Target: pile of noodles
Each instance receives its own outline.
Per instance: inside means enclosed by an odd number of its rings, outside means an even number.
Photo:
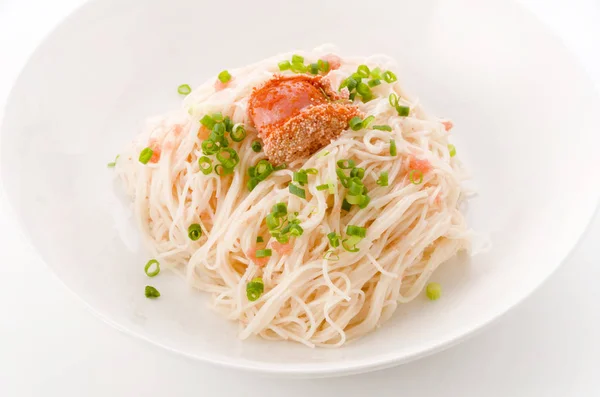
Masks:
[[[309,158],[298,160],[275,172],[251,191],[247,188],[247,170],[265,156],[250,149],[257,132],[248,125],[247,104],[252,90],[279,72],[277,62],[291,58],[291,53],[280,55],[243,68],[230,70],[233,80],[225,90],[216,91],[212,80],[195,89],[184,100],[182,109],[150,120],[144,130],[119,157],[116,170],[133,202],[133,211],[147,247],[163,268],[172,269],[194,287],[211,295],[214,308],[230,319],[239,322],[241,339],[255,334],[267,339],[297,341],[310,346],[339,346],[371,331],[390,318],[398,305],[413,300],[421,291],[436,268],[461,250],[469,248],[470,234],[459,206],[465,195],[461,187],[465,174],[459,161],[449,153],[449,134],[441,120],[429,117],[402,90],[401,81],[372,88],[376,98],[366,103],[354,101],[364,114],[376,116],[373,124],[391,125],[393,132],[368,129],[344,131],[340,137]],[[241,160],[232,175],[224,176],[199,172],[198,158],[202,156],[199,118],[215,112],[230,116],[234,123],[245,123],[248,135],[242,142],[233,144]],[[265,238],[264,248],[273,244],[264,220],[274,205],[281,202],[287,204],[288,212],[297,212],[304,234],[291,240],[290,252],[282,255],[275,251],[264,266],[256,265],[248,254],[256,249],[258,235]],[[336,176],[336,161],[349,158],[366,171],[364,179],[371,201],[363,210],[354,205],[349,213],[340,209],[346,192]],[[328,261],[326,253],[331,250],[327,236],[332,231],[343,234],[348,224],[367,227],[366,237],[357,246],[360,250],[354,253],[338,248]],[[394,70],[395,63],[384,55],[367,58],[342,58],[342,67],[327,74],[334,87],[356,70],[359,64]],[[294,171],[300,168],[316,168],[319,174],[309,176],[305,200],[289,193],[288,186]],[[411,159],[426,160],[432,166],[418,185],[408,178]],[[248,301],[245,286],[255,277],[262,277],[265,291],[257,301]],[[141,150],[150,145],[161,148],[160,161],[143,165],[138,160]],[[387,99],[392,91],[400,97],[400,103],[411,107],[410,117],[400,117]],[[331,51],[322,48],[300,54],[312,63]],[[188,236],[188,225],[201,224],[202,238],[193,242]],[[388,171],[390,185],[383,187],[375,184],[382,171]],[[316,190],[317,185],[335,183],[335,193]],[[397,156],[390,156],[390,139],[396,139]]]

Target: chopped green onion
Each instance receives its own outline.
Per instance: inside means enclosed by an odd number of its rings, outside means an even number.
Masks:
[[[229,116],[226,116],[223,122],[225,126],[226,131],[228,132],[232,132],[234,125]]]
[[[191,224],[188,228],[188,236],[192,241],[196,241],[202,236],[202,232],[201,227],[199,224]]]
[[[349,125],[350,127],[353,131],[357,131],[363,128],[362,119],[359,117],[355,116],[349,121]]]
[[[371,128],[374,130],[378,130],[391,132],[392,130],[391,126],[387,125],[373,125]]]
[[[397,79],[396,75],[392,72],[388,70],[389,71],[385,71],[382,76],[384,81],[385,81],[388,83],[392,83],[396,81],[397,81]]]
[[[144,270],[147,276],[149,277],[153,277],[159,274],[160,270],[160,263],[156,260],[154,259],[150,259],[145,266]],[[152,266],[152,265],[156,265],[154,269],[155,270],[149,271]]]
[[[272,164],[266,160],[262,159],[256,164],[255,169],[255,176],[259,181],[263,181],[264,180],[274,171],[273,168]]]
[[[300,225],[296,224],[292,224],[289,229],[290,234],[297,237],[302,235],[303,233],[303,229]]]
[[[363,203],[366,198],[366,196],[365,196],[361,194],[357,195],[349,195],[345,198],[348,202],[349,204],[354,205],[359,205]]]
[[[418,185],[422,183],[423,179],[424,176],[422,171],[414,169],[409,172],[409,178],[412,183],[416,185]],[[417,178],[415,178],[415,174],[417,174]]]
[[[191,93],[191,87],[187,84],[183,84],[179,86],[177,90],[179,94],[183,95],[187,95]]]
[[[375,120],[375,116],[371,115],[364,119],[362,125],[363,128],[368,128],[369,125]]]
[[[228,148],[223,148],[215,155],[219,161],[224,168],[232,170],[239,162],[240,160],[238,153],[234,149]]]
[[[383,171],[380,175],[376,183],[378,185],[383,187],[388,186],[388,171]]]
[[[372,88],[381,84],[381,80],[377,79],[373,79],[368,82],[368,86]]]
[[[217,112],[211,115],[212,119],[216,122],[220,122],[224,121],[224,118],[221,112]]]
[[[361,167],[356,167],[351,171],[350,176],[352,178],[356,177],[360,179],[361,181],[364,177],[365,173],[365,169]]]
[[[289,186],[289,191],[290,193],[299,197],[303,199],[307,198],[306,197],[305,189],[301,188],[297,186],[292,183],[290,183]]]
[[[208,115],[204,115],[200,120],[200,123],[207,128],[207,129],[212,130],[215,124],[215,120],[213,120],[213,118]]]
[[[328,73],[330,69],[330,65],[328,61],[319,59],[317,63],[319,70],[324,73]]]
[[[314,168],[309,168],[305,170],[304,170],[306,174],[314,175],[318,174],[318,170]]]
[[[436,300],[440,298],[441,297],[442,289],[440,284],[435,282],[434,282],[427,284],[426,291],[426,296],[431,300]]]
[[[351,209],[351,205],[345,198],[342,203],[341,209],[345,211],[350,211]]]
[[[198,160],[199,167],[201,172],[205,175],[207,175],[211,173],[213,169],[212,162],[210,158],[206,156],[201,156]]]
[[[336,173],[342,184],[345,188],[348,188],[349,184],[349,180],[350,178],[345,175],[343,170],[341,168],[337,168],[339,169],[336,169]]]
[[[454,145],[450,144],[449,143],[448,148],[450,156],[450,157],[454,157],[456,154],[456,149]]]
[[[346,230],[346,234],[350,236],[356,236],[361,238],[365,238],[367,229],[364,227],[357,226],[353,225],[348,225]]]
[[[308,66],[308,67],[311,74],[316,75],[319,73],[319,68],[317,63],[313,63]]]
[[[329,184],[323,184],[316,186],[316,189],[319,191],[323,191],[328,189],[329,188]]]
[[[398,97],[395,93],[391,93],[388,98],[390,105],[395,108],[396,107],[398,106],[399,99]]]
[[[282,202],[283,203],[278,203],[273,206],[271,210],[271,213],[277,218],[285,217],[288,213],[287,210],[287,206],[286,204]]]
[[[270,249],[264,249],[262,250],[256,250],[255,256],[257,257],[255,258],[263,258],[272,256],[272,250]]]
[[[257,186],[260,181],[256,178],[251,178],[247,183],[247,188],[251,191]]]
[[[151,298],[151,299],[160,297],[160,292],[154,287],[150,286],[146,286],[145,289],[145,295],[147,298]]]
[[[227,70],[223,70],[223,71],[219,73],[218,78],[222,83],[226,83],[230,81],[231,79],[231,75]]]
[[[119,156],[118,154],[115,158],[114,162],[109,163],[108,162],[107,167],[112,168],[114,168],[116,165],[116,163],[119,157]]]
[[[251,145],[251,147],[253,151],[258,153],[259,152],[262,150],[262,145],[260,141],[256,140],[254,140]]]
[[[294,182],[298,182],[301,185],[305,185],[303,184],[308,183],[308,176],[306,172],[302,170],[298,171],[300,172],[293,172],[293,180]]]
[[[279,62],[278,65],[280,71],[283,71],[291,69],[291,63],[288,61],[281,61],[283,62]]]
[[[283,223],[284,222],[280,220],[273,214],[268,214],[265,219],[265,221],[269,230],[272,231],[280,227]]]
[[[357,73],[360,77],[364,78],[368,78],[370,75],[370,70],[367,65],[362,64],[360,65],[359,65],[357,69]]]
[[[332,250],[328,251],[324,254],[323,259],[330,261],[338,261],[339,259],[339,255],[337,254]]]
[[[351,159],[343,159],[337,161],[337,166],[342,169],[351,169],[355,167],[355,162]]]
[[[328,239],[330,244],[333,248],[335,248],[339,247],[340,243],[340,236],[335,232],[330,232],[327,236]]]
[[[219,147],[216,143],[215,141],[208,139],[204,141],[202,141],[202,153],[209,156],[218,152],[219,151]]]
[[[212,130],[215,134],[219,136],[223,136],[224,135],[226,131],[226,127],[224,123],[225,122],[218,122],[213,126]]]
[[[357,80],[351,77],[349,77],[343,81],[340,87],[340,89],[347,87],[349,91],[353,91],[356,87],[358,83]]]
[[[256,277],[250,282],[246,285],[246,289],[247,299],[250,301],[254,301],[258,300],[264,291],[264,284],[262,278]]]
[[[394,139],[391,139],[390,142],[390,155],[392,156],[396,156],[397,154],[397,150],[396,143]]]
[[[148,147],[146,148],[144,148],[140,153],[139,158],[139,162],[143,164],[147,164],[152,157],[154,153],[152,149]]]
[[[214,168],[216,174],[219,176],[232,174],[233,172],[233,168],[226,167],[222,164],[217,164]]]
[[[410,113],[410,107],[398,105],[396,107],[397,112],[399,116],[404,117],[408,116]]]
[[[257,243],[262,243],[264,242],[264,238],[262,236],[258,236],[256,240]]]
[[[295,53],[292,57],[292,63],[304,63],[304,57],[296,54]]]
[[[287,164],[285,163],[283,163],[273,168],[273,171],[277,171],[282,170],[287,168]]]
[[[380,80],[382,77],[381,73],[381,69],[378,67],[374,68],[376,69],[371,70],[370,75],[371,78],[376,80]]]
[[[291,70],[296,73],[304,73],[307,71],[307,67],[302,63],[292,63]]]
[[[372,97],[372,93],[370,88],[367,83],[360,82],[359,84],[358,82],[356,89],[359,95],[360,95],[363,97]]]
[[[352,178],[350,181],[349,186],[349,194],[353,196],[359,195],[363,192],[364,186],[360,179],[356,178]]]
[[[359,251],[359,248],[356,247],[356,244],[352,244],[351,239],[344,239],[342,242],[342,246],[346,251],[354,253]]]
[[[241,124],[236,124],[232,129],[232,130],[230,134],[231,139],[235,142],[241,142],[246,136],[246,132],[245,127]]]
[[[370,197],[366,194],[364,194],[361,203],[359,204],[359,208],[362,209],[366,208],[370,202]]]
[[[352,101],[354,101],[356,96],[356,92],[351,92],[349,96],[349,100]]]

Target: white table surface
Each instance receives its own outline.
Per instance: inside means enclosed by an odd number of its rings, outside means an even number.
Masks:
[[[600,396],[600,258],[597,248],[600,237],[600,215],[596,215],[587,235],[563,266],[538,290],[521,305],[469,340],[444,352],[393,369],[344,378],[313,380],[269,379],[199,363],[180,357],[118,332],[90,313],[79,300],[68,291],[28,247],[9,216],[6,198],[0,189],[0,396],[162,396],[284,396],[288,397],[349,396],[462,396],[508,397],[527,396]],[[28,56],[43,37],[83,0],[0,0],[0,109],[4,105],[9,89]],[[580,58],[600,88],[600,0],[522,0],[557,31]]]

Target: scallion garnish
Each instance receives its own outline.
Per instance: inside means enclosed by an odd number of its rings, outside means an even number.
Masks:
[[[453,144],[449,144],[448,147],[450,157],[454,157],[456,154],[456,149],[454,145]],[[116,162],[116,159],[115,160]]]
[[[116,163],[119,157],[119,155],[116,156],[114,161],[107,164],[107,167],[110,168],[114,168],[116,165]]]
[[[313,63],[308,66],[308,68],[309,72],[314,75],[317,75],[319,72],[319,68],[317,63]]]
[[[287,205],[284,203],[278,203],[273,206],[271,210],[271,214],[277,218],[281,218],[286,216],[288,214],[287,209]]]
[[[209,157],[205,156],[201,156],[198,160],[199,167],[201,172],[206,175],[210,174],[213,170],[212,161]]]
[[[259,152],[262,150],[262,145],[260,141],[256,140],[254,140],[251,145],[251,147],[253,151],[258,153]]]
[[[151,148],[147,147],[140,152],[139,158],[139,162],[143,164],[147,164],[153,156],[154,152]]]
[[[179,94],[183,95],[187,95],[191,93],[191,87],[187,84],[183,84],[179,86],[177,90]]]
[[[307,67],[302,63],[297,63],[293,62],[291,66],[291,70],[296,73],[304,73],[307,71]]]
[[[362,129],[362,119],[359,117],[354,116],[349,122],[349,125],[352,130],[355,131]]]
[[[316,189],[319,191],[323,191],[328,189],[329,188],[329,184],[323,184],[316,186]]]
[[[416,185],[418,185],[422,183],[423,179],[424,176],[422,171],[414,169],[409,172],[409,178],[412,183]]]
[[[297,186],[292,183],[290,183],[289,186],[289,192],[292,194],[304,199],[306,198],[306,194],[305,189],[301,188]]]
[[[351,209],[351,205],[345,198],[342,203],[341,209],[345,211],[350,211]]]
[[[226,116],[223,122],[225,126],[226,131],[228,132],[232,132],[234,125],[232,121],[229,116]],[[243,124],[238,124],[241,125]]]
[[[264,291],[264,283],[261,277],[255,277],[251,282],[247,283],[246,287],[247,299],[250,301],[254,301],[258,300]]]
[[[308,183],[308,176],[306,172],[306,171],[301,170],[297,172],[294,172],[293,175],[293,180],[294,182],[298,182],[301,185]]]
[[[369,116],[363,120],[362,127],[366,129],[375,119],[375,116],[371,115]]]
[[[255,170],[254,175],[259,181],[263,181],[264,180],[274,171],[273,167],[271,163],[264,159],[261,159],[256,165],[254,169]]]
[[[245,127],[241,124],[235,124],[237,125],[233,126],[230,134],[231,139],[235,142],[241,142],[246,136],[246,132]]]
[[[441,297],[442,289],[440,284],[438,283],[432,282],[427,285],[426,290],[426,296],[431,300],[436,300],[440,298]]]
[[[396,105],[396,109],[399,116],[404,117],[408,116],[410,113],[410,108],[411,107],[398,105],[397,107]]]
[[[388,83],[392,83],[396,81],[397,81],[397,79],[396,75],[392,72],[388,70],[389,71],[385,71],[382,76],[383,80],[387,82]]]
[[[285,163],[283,163],[279,165],[274,167],[273,170],[273,171],[277,171],[282,170],[287,168],[287,164]]]
[[[352,243],[351,239],[344,239],[342,242],[342,246],[346,251],[354,253],[359,251],[359,248],[356,247],[356,243],[352,244]]]
[[[251,178],[247,183],[247,187],[249,191],[252,191],[260,182],[261,181],[256,178]]]
[[[327,237],[332,248],[336,248],[339,247],[340,243],[340,236],[335,232],[329,232],[331,233],[327,234]]]
[[[213,118],[208,115],[204,115],[200,120],[200,123],[205,127],[210,130],[212,130],[216,122],[213,119]]]
[[[231,75],[227,70],[223,70],[223,71],[219,73],[218,78],[222,83],[226,83],[230,81],[232,76]]]
[[[291,63],[288,61],[282,61],[278,63],[278,67],[280,71],[283,71],[291,69]]]
[[[351,159],[343,159],[337,161],[337,166],[342,169],[351,169],[355,167],[355,162]]]
[[[261,250],[256,250],[255,256],[257,257],[255,258],[263,258],[272,256],[272,250],[270,249],[263,249]]]
[[[360,77],[364,78],[368,78],[370,75],[370,70],[367,65],[362,64],[360,65],[359,65],[357,69],[357,73]]]
[[[384,131],[391,132],[392,130],[391,126],[387,125],[373,125],[371,128],[374,130],[379,130]]]
[[[200,225],[198,224],[191,224],[188,228],[188,237],[193,241],[197,241],[202,235],[202,230]]]
[[[146,286],[145,289],[145,295],[147,298],[151,298],[151,299],[160,297],[160,293],[155,287],[151,286]]]
[[[212,119],[216,122],[220,122],[224,121],[224,118],[221,112],[216,112],[211,115]]]
[[[315,168],[309,168],[305,170],[304,171],[304,172],[311,175],[315,175],[318,174],[318,170]]]
[[[295,53],[292,57],[292,63],[298,63],[303,64],[304,62],[304,57],[296,54]]]
[[[150,259],[145,266],[144,270],[147,276],[149,277],[153,277],[159,274],[160,272],[160,263],[155,259]],[[149,269],[154,265],[155,265],[153,270]]]
[[[372,88],[381,84],[381,80],[377,79],[373,79],[368,82],[368,86]]]
[[[352,178],[356,177],[362,180],[364,178],[365,170],[364,168],[360,167],[356,167],[351,170],[350,177]]]
[[[210,139],[207,139],[202,142],[201,146],[203,154],[208,155],[212,155],[218,152],[220,145],[219,145],[214,141]]]
[[[390,142],[390,156],[396,156],[397,154],[397,150],[396,143],[394,139],[391,139]]]
[[[357,226],[353,225],[348,225],[346,230],[346,234],[350,236],[356,236],[361,238],[365,238],[367,229],[364,227]]]
[[[377,181],[376,180],[377,185],[378,185],[383,187],[388,186],[388,171],[383,171],[380,175]]]
[[[356,89],[358,94],[364,99],[365,97],[370,98],[372,98],[372,93],[370,88],[367,83],[360,82],[359,84],[358,82]]]
[[[234,149],[230,148],[223,148],[215,155],[223,167],[224,168],[231,170],[239,163],[240,159],[238,153]]]
[[[399,100],[398,96],[394,93],[391,93],[388,98],[389,102],[390,105],[394,108],[396,108],[398,106]]]
[[[324,73],[328,73],[330,69],[330,65],[328,61],[319,59],[317,63],[319,70]]]
[[[264,238],[262,236],[258,236],[256,240],[257,243],[262,243],[264,242]]]

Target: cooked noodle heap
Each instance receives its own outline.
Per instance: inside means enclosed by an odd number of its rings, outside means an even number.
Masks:
[[[374,99],[364,104],[358,99],[353,102],[364,115],[375,115],[374,125],[391,125],[392,132],[372,129],[348,130],[312,156],[290,163],[286,169],[276,171],[250,191],[247,170],[265,157],[264,151],[254,152],[250,146],[257,136],[248,117],[248,100],[253,90],[279,73],[278,62],[292,56],[285,54],[230,72],[233,77],[227,88],[216,91],[212,80],[194,90],[186,98],[181,110],[153,119],[126,151],[121,153],[116,169],[133,203],[133,211],[147,247],[162,266],[178,273],[192,286],[211,295],[214,307],[228,318],[240,323],[242,340],[254,334],[267,339],[297,341],[310,346],[340,346],[375,329],[390,317],[398,305],[412,300],[423,290],[434,269],[461,250],[469,248],[469,232],[458,206],[465,196],[460,185],[465,175],[458,160],[450,155],[448,123],[426,115],[419,105],[405,95],[399,82],[373,87]],[[242,142],[231,144],[241,158],[233,174],[220,176],[213,172],[207,175],[199,171],[198,160],[202,155],[199,119],[217,111],[246,126],[247,136]],[[289,214],[296,212],[303,234],[278,247],[262,264],[254,256],[256,249],[277,246],[264,221],[276,203],[286,203]],[[341,208],[347,189],[340,184],[336,174],[337,160],[350,159],[366,170],[363,180],[371,201],[363,210],[354,205],[348,212]],[[396,65],[386,56],[368,58],[344,58],[339,69],[331,71],[326,75],[335,89],[362,64],[387,70]],[[332,250],[327,235],[333,231],[343,236],[348,224],[367,227],[366,237],[357,244],[358,252],[350,252],[341,246]],[[315,168],[319,173],[309,176],[305,200],[290,193],[288,187],[294,170]],[[254,302],[247,298],[246,284],[261,276],[265,292]],[[410,116],[401,118],[387,100],[391,93],[397,94],[401,105],[410,106]],[[153,147],[160,156],[159,161],[142,164],[137,160],[144,147]],[[420,184],[408,175],[415,164],[428,164]],[[196,223],[201,225],[202,237],[194,242],[188,236],[188,226]],[[310,62],[315,61],[330,51],[318,50],[301,54]],[[388,173],[389,186],[380,186],[375,182],[384,170]],[[334,193],[315,188],[324,184],[334,184]],[[390,139],[396,142],[397,156],[390,156]],[[264,243],[257,243],[257,236],[264,237]]]

